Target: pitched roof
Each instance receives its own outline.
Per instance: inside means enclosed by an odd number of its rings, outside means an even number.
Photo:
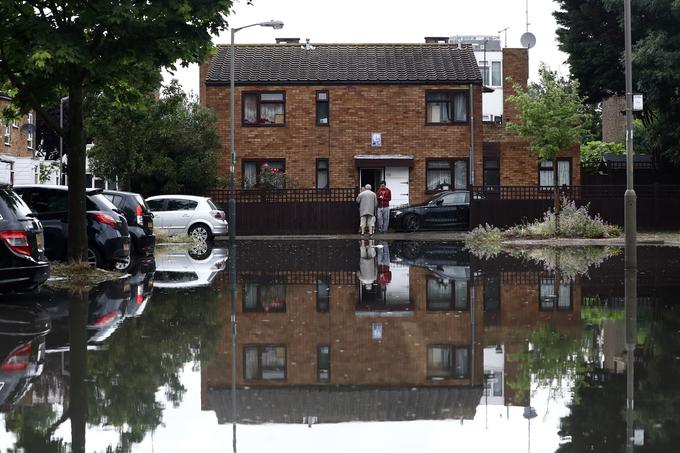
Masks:
[[[311,49],[306,49],[304,45],[290,44],[259,44],[255,45],[237,45],[235,53],[235,83],[240,85],[251,84],[384,84],[405,83],[412,84],[435,83],[482,83],[481,74],[471,47],[452,44],[316,44]],[[230,82],[230,45],[220,46],[209,66],[206,79],[207,84],[225,84]]]
[[[303,386],[236,389],[236,422],[248,424],[275,423],[301,423],[305,417],[312,415],[317,417],[316,423],[335,423],[355,421],[396,421],[419,420],[473,419],[475,415],[476,409],[482,395],[483,388],[462,386],[458,387],[441,386],[433,387],[400,387]],[[233,422],[231,389],[217,388],[209,388],[205,410],[215,410],[219,424]]]

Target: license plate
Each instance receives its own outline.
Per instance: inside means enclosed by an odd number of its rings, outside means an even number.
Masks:
[[[124,243],[123,246],[123,250],[127,252],[129,251],[129,243]]]
[[[147,220],[146,224],[146,228],[149,229],[153,229],[153,221],[151,220]]]
[[[36,237],[37,246],[38,250],[43,250],[43,234],[37,234]]]

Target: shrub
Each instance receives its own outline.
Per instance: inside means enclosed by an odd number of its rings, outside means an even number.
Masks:
[[[486,224],[475,228],[466,235],[465,240],[466,248],[472,251],[477,256],[481,258],[491,258],[501,252],[501,244],[503,237],[503,233],[499,228]]]

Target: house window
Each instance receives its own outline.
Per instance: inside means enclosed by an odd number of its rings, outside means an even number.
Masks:
[[[330,346],[326,344],[322,345],[319,345],[317,349],[317,375],[318,381],[324,382],[328,382],[330,379],[330,368],[331,364],[330,351]]]
[[[285,172],[285,160],[280,160],[255,159],[253,160],[243,160],[243,178],[242,180],[243,188],[248,189],[257,188],[262,186],[262,182],[261,177],[265,169],[269,169],[271,172],[283,175]],[[277,188],[284,188],[285,183],[284,182],[283,176],[276,178],[270,178],[270,183],[276,184]]]
[[[435,311],[446,310],[467,310],[469,306],[468,282],[464,280],[450,280],[427,277],[426,298],[427,310]]]
[[[427,351],[427,377],[432,380],[455,379],[461,379],[469,377],[470,373],[469,347],[465,346],[461,347],[452,345],[429,345]]]
[[[34,131],[32,127],[30,127],[28,132],[27,141],[27,146],[29,149],[33,149],[34,145]],[[28,116],[28,124],[33,126],[34,122],[33,113],[29,113]]]
[[[13,119],[12,122],[12,127],[15,128],[19,128],[19,124],[17,119]]]
[[[571,283],[561,282],[556,286],[554,278],[539,278],[539,303],[541,311],[551,311],[555,310],[562,311],[570,311],[572,308],[572,304]],[[557,289],[557,294],[554,293]]]
[[[329,124],[329,95],[328,91],[316,91],[316,124],[318,125],[325,126]]]
[[[499,397],[503,396],[503,371],[497,371],[485,370],[484,375],[484,381],[485,387],[484,392],[484,396]]]
[[[497,188],[500,184],[500,167],[498,159],[487,159],[485,158],[483,162],[483,178],[485,189],[492,189]]]
[[[244,348],[244,378],[247,380],[286,380],[287,353],[285,345],[246,345]]]
[[[3,127],[3,142],[6,146],[11,144],[11,140],[10,129],[9,123],[5,123]]]
[[[448,124],[458,122],[467,122],[467,93],[463,92],[445,91],[428,91],[426,94],[426,117],[427,124]]]
[[[285,94],[282,92],[247,92],[243,94],[243,110],[242,115],[243,121],[243,125],[254,126],[283,126],[285,123]]]
[[[319,189],[325,189],[329,188],[329,163],[328,159],[316,159],[316,187]]]
[[[501,86],[502,84],[501,67],[501,62],[499,61],[493,61],[491,67],[491,85],[494,86]]]
[[[286,283],[275,280],[265,282],[246,282],[244,286],[243,295],[243,312],[249,312],[278,313],[282,313],[286,311]]]
[[[540,187],[554,187],[553,174],[553,161],[549,160],[540,161],[539,180]],[[571,163],[569,159],[557,159],[558,179],[558,186],[571,185]]]
[[[426,191],[433,191],[459,189],[463,189],[467,188],[467,160],[428,160],[427,165]]]
[[[330,277],[325,277],[317,279],[316,290],[317,288],[316,297],[316,308],[317,312],[328,312],[330,308]]]

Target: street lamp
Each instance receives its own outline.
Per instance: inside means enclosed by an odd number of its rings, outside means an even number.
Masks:
[[[63,184],[63,143],[64,127],[63,118],[64,114],[63,110],[64,102],[65,101],[69,100],[69,96],[65,96],[60,99],[60,127],[61,129],[59,137],[59,178],[58,183],[59,185]]]
[[[270,27],[277,30],[282,29],[284,25],[282,21],[276,21],[272,20],[267,22],[262,22],[231,29],[230,64],[230,164],[230,190],[228,206],[228,217],[229,237],[230,241],[234,241],[236,233],[235,192],[234,184],[236,159],[235,138],[234,107],[235,100],[234,93],[235,82],[234,84],[235,60],[235,34],[239,31],[246,28],[257,26]]]

